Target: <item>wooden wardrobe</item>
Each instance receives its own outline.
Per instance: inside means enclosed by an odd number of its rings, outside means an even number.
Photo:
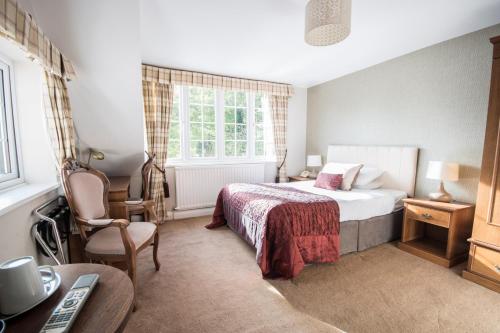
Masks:
[[[500,293],[500,164],[500,35],[490,40],[494,47],[489,104],[481,170],[472,235],[470,239],[470,250],[467,270],[463,271],[463,277]]]

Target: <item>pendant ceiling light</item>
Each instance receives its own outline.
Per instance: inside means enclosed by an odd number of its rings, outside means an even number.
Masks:
[[[315,46],[324,46],[337,43],[345,39],[350,33],[351,9],[351,0],[310,0],[306,7],[305,41],[309,44]]]

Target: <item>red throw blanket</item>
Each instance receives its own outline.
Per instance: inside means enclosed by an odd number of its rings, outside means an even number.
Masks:
[[[205,227],[211,229],[228,224],[232,229],[257,249],[257,261],[265,278],[292,278],[298,275],[306,263],[330,263],[338,260],[340,251],[339,231],[340,233],[339,210],[337,202],[329,197],[317,195],[281,185],[265,184],[231,184],[224,187],[220,192],[217,200],[212,223]]]

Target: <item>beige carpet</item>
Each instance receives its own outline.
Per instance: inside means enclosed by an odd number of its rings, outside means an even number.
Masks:
[[[125,332],[337,332],[337,328],[349,332],[500,332],[500,295],[459,277],[460,268],[446,269],[401,251],[390,243],[359,253],[345,256],[336,264],[308,266],[294,281],[276,280],[263,280],[255,260],[255,252],[227,228],[208,230],[203,227],[209,218],[199,218],[167,223],[161,227],[159,256],[163,267],[155,273],[150,250],[142,252],[138,261],[138,309],[131,318]]]

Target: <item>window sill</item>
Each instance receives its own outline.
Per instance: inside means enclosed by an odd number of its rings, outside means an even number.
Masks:
[[[0,216],[4,215],[13,210],[34,199],[50,192],[56,189],[60,186],[58,183],[40,184],[27,184],[25,183],[18,186],[0,192]]]

